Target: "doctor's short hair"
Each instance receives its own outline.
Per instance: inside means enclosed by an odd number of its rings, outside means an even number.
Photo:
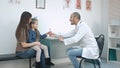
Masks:
[[[77,12],[73,12],[74,17],[77,17],[80,21],[81,17],[80,14]]]

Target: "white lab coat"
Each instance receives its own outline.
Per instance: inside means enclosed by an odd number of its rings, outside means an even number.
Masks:
[[[80,21],[76,26],[74,30],[70,31],[70,32],[63,35],[61,36],[66,37],[70,37],[63,40],[65,41],[63,41],[65,45],[74,44],[74,43],[78,43],[81,48],[83,48],[82,57],[93,59],[94,59],[98,58],[99,54],[99,51],[97,43],[93,34],[91,30],[87,24],[83,22]]]

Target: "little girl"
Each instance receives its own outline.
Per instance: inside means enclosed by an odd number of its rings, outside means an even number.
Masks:
[[[27,42],[29,43],[37,41],[39,41],[39,39],[43,39],[47,37],[48,36],[50,32],[46,33],[48,34],[40,35],[40,33],[37,28],[38,26],[38,20],[36,18],[32,18],[32,21],[30,23],[30,27],[28,41]],[[35,50],[36,50],[36,62],[40,62],[41,53],[41,49],[43,49],[45,56],[45,63],[48,65],[54,65],[51,61],[48,53],[48,49],[46,45],[40,44],[42,45],[36,45],[32,47],[31,48]]]

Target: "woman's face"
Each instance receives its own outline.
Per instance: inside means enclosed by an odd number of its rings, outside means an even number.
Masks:
[[[29,18],[29,23],[30,23],[32,18]]]

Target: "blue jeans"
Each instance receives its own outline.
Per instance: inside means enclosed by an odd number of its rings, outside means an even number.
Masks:
[[[69,48],[68,50],[67,48],[67,53],[74,67],[75,68],[79,68],[79,62],[76,57],[77,56],[82,56],[82,48]]]
[[[27,58],[31,58],[36,56],[36,51],[30,48],[31,49],[29,49],[25,51],[16,53],[16,56],[27,59]],[[41,68],[45,68],[45,56],[43,51],[42,49],[41,58]]]

